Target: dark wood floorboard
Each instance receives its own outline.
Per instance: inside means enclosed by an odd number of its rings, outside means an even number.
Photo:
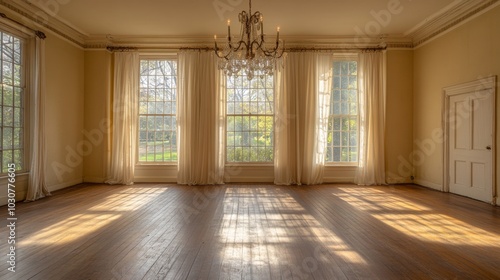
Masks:
[[[8,247],[5,228],[1,230],[4,241],[0,243],[0,253],[4,259],[0,264],[0,279],[260,279],[500,279],[500,208],[466,198],[411,185],[372,187],[362,187],[349,185],[293,186],[254,185],[184,186],[165,184],[137,184],[133,186],[113,186],[93,184],[83,184],[57,192],[51,197],[30,203],[17,202],[16,255],[16,273],[8,272],[7,258]],[[0,218],[7,222],[7,206],[0,208]]]

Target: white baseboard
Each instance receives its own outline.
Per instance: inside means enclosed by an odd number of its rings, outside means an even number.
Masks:
[[[420,179],[415,179],[414,182],[415,184],[430,188],[440,191],[443,191],[443,187],[442,184],[439,184],[435,183]]]
[[[19,202],[25,200],[28,185],[29,179],[29,174],[25,173],[26,174],[22,174],[16,175],[14,183],[10,183],[16,187],[11,189],[15,191],[15,198],[16,202]],[[8,199],[8,177],[3,177],[1,178],[0,179],[0,186],[2,186],[0,189],[0,206],[7,205]]]
[[[160,177],[136,176],[134,178],[134,182],[143,183],[175,183],[177,182],[177,178],[175,177],[166,176]]]
[[[414,182],[410,179],[412,178],[400,177],[387,177],[386,180],[387,184],[411,184]]]
[[[59,184],[56,185],[48,186],[49,191],[52,192],[59,190],[76,185],[83,183],[83,179],[76,179],[74,180]]]
[[[84,177],[83,182],[86,183],[96,183],[100,184],[105,182],[106,180],[105,178],[91,177]]]
[[[26,191],[22,191],[20,192],[16,192],[16,201],[23,201],[27,198],[26,197],[27,192]]]
[[[229,176],[231,177],[224,178],[225,183],[267,183],[274,184],[274,177],[245,177],[233,176]]]
[[[354,177],[324,177],[323,179],[323,183],[344,184],[353,184],[354,182]]]
[[[24,201],[26,197],[26,191],[17,191],[16,194],[16,203]],[[0,196],[0,206],[3,206],[8,204],[8,197],[6,196]]]

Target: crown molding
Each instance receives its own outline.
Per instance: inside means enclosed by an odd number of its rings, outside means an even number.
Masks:
[[[178,49],[184,47],[201,47],[214,46],[213,37],[209,36],[154,36],[122,35],[90,35],[86,41],[86,48],[105,48],[109,46],[123,46],[153,49]]]
[[[411,30],[404,34],[412,39],[414,48],[434,38],[450,29],[483,12],[499,5],[500,1],[498,0],[473,0],[469,1],[465,0],[457,0],[451,5],[445,8],[445,11],[441,11],[417,25]]]
[[[286,48],[365,48],[385,46],[390,49],[413,49],[449,30],[486,11],[500,5],[500,0],[456,0],[448,6],[426,19],[404,34],[378,37],[342,36],[282,36],[286,43]],[[178,49],[184,47],[213,47],[213,40],[212,36],[135,36],[113,35],[88,35],[64,20],[59,18],[56,14],[52,15],[48,9],[43,9],[27,0],[0,0],[0,11],[4,11],[7,15],[31,27],[35,26],[49,30],[63,38],[85,49],[104,49],[109,46],[126,46],[149,49]],[[271,43],[275,38],[269,35],[268,39]]]
[[[214,47],[214,39],[210,36],[134,36],[112,35],[90,35],[86,41],[85,48],[94,49],[103,49],[110,46],[123,46],[150,49],[177,49],[185,47],[192,48]],[[344,48],[346,49],[379,47],[384,45],[390,48],[406,48],[410,49],[413,47],[411,39],[400,37],[389,37],[371,38],[355,36],[284,36],[280,37],[285,41],[285,48]],[[268,42],[274,42],[275,37],[269,35]],[[223,42],[219,38],[218,42]]]
[[[46,29],[71,42],[81,47],[85,47],[85,40],[87,36],[64,22],[51,15],[47,12],[25,1],[13,0],[0,0],[0,9],[5,11],[8,16],[30,27],[36,27]]]

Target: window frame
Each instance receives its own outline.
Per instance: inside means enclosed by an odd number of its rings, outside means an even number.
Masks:
[[[222,72],[223,85],[224,103],[224,163],[226,167],[232,167],[245,166],[249,167],[256,166],[274,166],[275,152],[275,126],[276,110],[275,106],[276,92],[276,75],[267,75],[266,79],[272,79],[273,83],[272,89],[273,91],[273,101],[272,108],[273,112],[272,117],[272,133],[271,140],[273,144],[273,161],[244,161],[232,162],[228,161],[227,155],[228,147],[227,139],[228,131],[227,122],[228,112],[227,108],[228,104],[228,96],[227,92],[228,88],[227,81],[228,78],[234,78],[235,76],[230,77]],[[262,116],[266,117],[271,115],[265,114],[235,114],[235,112],[232,116]],[[243,79],[247,79],[246,75],[241,74],[237,74]],[[260,79],[260,76],[256,75],[251,81],[255,79]],[[266,87],[262,88],[266,90]]]
[[[33,57],[31,45],[34,43],[29,39],[34,37],[36,35],[25,33],[12,26],[0,22],[0,32],[6,33],[19,39],[21,43],[21,67],[23,68],[21,72],[21,85],[19,86],[23,92],[22,106],[23,110],[22,117],[22,127],[23,135],[22,139],[23,143],[22,148],[22,162],[21,169],[14,171],[18,175],[30,173],[31,163],[31,145],[33,145],[36,140],[31,137],[31,119],[33,116],[30,109],[33,104],[31,104],[32,100],[31,96],[33,91],[33,86],[31,83],[31,78],[35,69],[32,69],[33,65],[32,61]],[[0,167],[0,178],[4,178],[7,177],[8,173],[4,173]],[[0,113],[4,114],[1,110]],[[0,160],[4,160],[1,157]],[[3,99],[2,101],[1,100],[3,106]]]
[[[357,161],[353,162],[349,161],[341,161],[337,162],[333,161],[326,161],[327,154],[325,157],[325,166],[338,167],[356,167],[359,165],[360,135],[359,131],[361,130],[359,126],[360,122],[359,93],[359,57],[358,53],[338,53],[333,55],[331,60],[332,70],[332,74],[333,72],[334,62],[339,61],[356,61],[357,65],[357,102],[358,106],[357,119],[358,126],[357,127],[357,152],[358,154]],[[332,76],[332,83],[331,94],[333,95],[334,86],[333,75]],[[329,146],[327,140],[326,150]],[[328,117],[333,116],[329,114]],[[346,116],[344,115],[337,115],[340,116]]]
[[[178,83],[179,79],[178,68],[178,57],[176,53],[168,54],[153,54],[139,53],[139,68],[137,69],[139,78],[138,93],[138,107],[137,124],[138,126],[136,139],[137,139],[136,157],[136,166],[178,166],[178,158],[174,161],[140,161],[140,155],[139,151],[140,145],[140,111],[140,87],[141,89],[140,80],[141,76],[140,67],[140,62],[144,60],[169,60],[177,62],[177,71],[176,75]],[[176,113],[172,115],[177,118],[178,106],[178,85],[177,83],[176,93]],[[176,136],[178,139],[178,126],[176,126]]]

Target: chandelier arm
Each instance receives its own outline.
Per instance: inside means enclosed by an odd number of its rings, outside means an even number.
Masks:
[[[219,50],[217,43],[215,43],[215,52],[218,58],[229,60],[229,57],[232,52],[236,52],[241,46],[243,44],[247,45],[246,44],[244,41],[240,41],[237,47],[232,47],[232,45],[230,44],[228,44],[229,48],[229,50],[227,54],[225,55],[219,55]]]
[[[246,43],[248,42],[242,41],[241,40],[238,44],[238,46],[231,49],[234,52],[238,51],[242,45],[246,45],[245,46],[247,50],[249,45]]]
[[[263,15],[258,11],[257,11],[252,15],[251,15],[250,19],[250,23],[257,25],[260,21],[260,17]]]
[[[282,57],[285,51],[285,43],[286,42],[282,41],[282,46],[281,53],[275,58],[279,58],[278,59]]]
[[[271,50],[263,49],[263,51],[266,56],[270,56],[276,58],[281,58],[285,51],[284,44],[283,42],[283,47],[281,49],[281,52],[279,51],[280,49],[279,47],[277,47]]]
[[[219,51],[222,53],[219,48],[216,41],[215,42],[215,48],[214,50],[217,57],[223,59],[223,58],[227,60],[228,60],[228,55],[229,57],[230,52],[226,55],[221,55],[220,56]]]
[[[229,60],[229,54],[231,53],[229,53],[226,55],[219,55],[219,52],[216,50],[215,52],[217,57],[221,59],[224,59]]]
[[[230,52],[226,55],[220,55],[219,52],[220,49],[218,47],[216,43],[215,46],[215,53],[217,57],[221,59],[225,59],[228,60],[228,55],[229,57]],[[221,51],[220,51],[221,53],[223,52]]]
[[[266,46],[262,14],[258,11],[252,13],[252,1],[249,0],[249,11],[243,11],[237,15],[241,26],[239,37],[239,41],[233,43],[228,20],[228,37],[227,46],[221,49],[215,41],[215,50],[217,57],[222,60],[219,63],[219,69],[224,70],[226,74],[232,75],[243,71],[250,81],[255,75],[273,75],[274,69],[278,65],[278,61],[284,54],[285,50],[283,41],[279,40],[279,27],[277,35],[275,46],[269,49]]]
[[[243,24],[248,21],[248,18],[249,14],[245,11],[241,11],[243,12],[240,12],[238,16],[239,22]]]
[[[266,51],[264,43],[265,43],[264,40],[259,40],[261,41],[254,40],[252,44],[252,45],[255,44],[257,45],[257,47],[256,49],[262,50],[261,51],[266,54]]]
[[[223,58],[223,56],[220,56],[219,53],[219,49],[217,45],[217,42],[215,42],[215,50],[214,50],[216,55],[218,56],[216,57]]]
[[[266,48],[265,47],[262,49],[263,51],[266,55],[267,56],[276,56],[277,53],[279,49],[279,43],[277,43],[275,48],[269,50]]]

